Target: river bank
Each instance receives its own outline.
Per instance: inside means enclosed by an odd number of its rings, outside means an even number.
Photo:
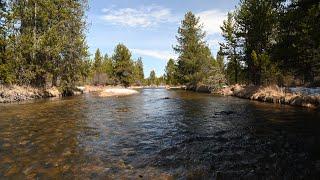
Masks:
[[[312,108],[319,108],[320,102],[320,94],[316,93],[310,88],[281,88],[275,85],[273,86],[243,86],[236,84],[223,88],[215,93],[226,96],[233,96],[241,98],[259,101],[264,102],[289,105],[305,107]],[[305,91],[311,92],[313,93],[305,93]],[[304,91],[296,91],[300,89]]]
[[[31,86],[19,86],[15,85],[7,86],[0,85],[0,103],[6,103],[19,102],[29,100],[37,99],[54,97],[58,97],[62,96],[57,87],[47,88],[48,89],[29,87]]]
[[[37,88],[29,86],[24,86],[12,85],[8,86],[0,85],[0,103],[9,103],[25,101],[30,100],[47,98],[58,97],[62,97],[63,95],[57,87],[47,88],[48,89],[41,88]],[[152,86],[134,86],[127,88],[120,86],[93,86],[87,85],[83,86],[76,87],[75,91],[72,92],[72,95],[78,95],[84,93],[94,93],[101,97],[122,96],[126,96],[140,93],[135,89],[150,88],[156,88]]]
[[[39,88],[28,86],[24,86],[12,85],[8,86],[0,85],[0,103],[8,103],[19,102],[38,99],[58,97],[62,97],[63,95],[59,90],[57,87],[46,88]],[[95,93],[102,97],[119,96],[124,96],[136,94],[139,92],[133,89],[140,89],[144,87],[134,87],[126,88],[115,86],[85,86],[83,87],[76,87],[76,91],[73,92],[72,95],[76,95],[84,93]]]

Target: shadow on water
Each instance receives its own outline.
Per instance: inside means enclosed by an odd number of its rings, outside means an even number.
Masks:
[[[0,105],[0,176],[17,179],[28,178],[134,178],[156,179],[177,178],[208,178],[227,179],[240,177],[249,178],[279,178],[313,178],[319,176],[320,168],[320,134],[318,130],[320,126],[320,115],[318,111],[248,101],[236,98],[215,96],[184,91],[170,91],[163,89],[143,89],[139,95],[118,98],[114,97],[102,98],[90,94],[82,96],[50,101],[48,100],[31,103]]]

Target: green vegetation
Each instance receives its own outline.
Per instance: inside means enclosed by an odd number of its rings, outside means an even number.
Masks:
[[[57,85],[61,87],[63,91],[67,92],[71,90],[82,76],[88,72],[83,72],[87,58],[87,48],[84,31],[86,25],[84,15],[88,3],[84,0],[75,1],[63,0],[54,1],[40,0],[30,0],[28,1],[1,1],[0,6],[0,12],[1,16],[0,25],[0,82],[8,84],[30,85],[38,87],[44,87],[52,85]]]
[[[0,84],[6,84],[29,85],[43,88],[53,86],[57,86],[67,94],[78,84],[122,85],[126,87],[132,85],[186,85],[190,89],[194,90],[203,85],[213,89],[221,87],[225,83],[231,84],[242,83],[259,85],[264,84],[295,85],[319,85],[320,81],[320,2],[316,1],[290,0],[276,0],[272,1],[254,0],[241,0],[239,5],[235,11],[229,13],[221,28],[224,40],[216,57],[213,57],[206,41],[206,35],[200,23],[200,19],[191,12],[187,12],[178,30],[177,43],[174,47],[174,51],[178,54],[178,59],[169,59],[165,71],[165,75],[157,78],[153,70],[150,74],[150,78],[144,79],[142,58],[133,61],[130,50],[123,44],[117,45],[112,56],[103,55],[98,48],[92,61],[89,57],[84,32],[86,27],[85,14],[87,7],[87,0],[76,1],[62,0],[49,1],[45,0],[13,1],[6,1],[0,0]]]
[[[134,61],[131,56],[131,52],[129,50],[126,46],[122,44],[118,44],[115,49],[113,54],[111,58],[106,54],[103,58],[99,49],[96,50],[96,51],[92,65],[88,68],[92,70],[88,79],[90,80],[85,83],[97,85],[121,85],[127,87],[131,85],[144,85],[144,76],[142,59],[141,57]]]
[[[319,41],[320,37],[319,27],[320,23],[317,19],[320,19],[320,2],[316,1],[290,0],[292,1],[279,0],[275,1],[249,0],[242,0],[239,5],[236,11],[228,14],[228,18],[221,27],[225,41],[221,45],[224,56],[226,54],[227,62],[225,72],[229,83],[236,83],[240,81],[242,83],[252,83],[257,85],[264,84],[295,85],[319,85],[320,77],[320,59],[319,55],[320,49],[320,45]]]
[[[177,71],[178,73],[177,65],[176,65],[174,60],[173,59],[169,59],[169,60],[166,67],[165,71],[166,75],[165,73],[166,84],[171,85],[176,85],[178,84],[177,79]]]
[[[320,25],[320,2],[316,1],[290,0],[292,1],[280,0],[273,1],[251,0],[241,0],[237,9],[233,12],[229,13],[221,28],[224,42],[220,44],[220,48],[215,61],[205,41],[205,35],[199,22],[199,18],[190,12],[186,13],[185,18],[182,22],[178,32],[177,40],[179,44],[174,47],[179,56],[177,60],[169,60],[166,69],[166,82],[171,85],[178,84],[182,84],[194,90],[200,85],[205,85],[211,88],[221,87],[226,80],[228,84],[242,83],[260,85],[266,84],[291,85],[307,85],[320,86],[320,33],[319,29]]]
[[[204,39],[205,35],[199,22],[201,20],[192,13],[193,12],[188,12],[185,16],[184,20],[182,21],[181,26],[178,30],[177,40],[179,44],[175,46],[174,49],[179,55],[177,62],[177,66],[176,79],[178,83],[187,85],[189,89],[196,90],[200,84],[204,84],[212,87],[221,84],[224,78],[219,70],[218,64],[215,59],[214,59],[208,46]],[[172,82],[171,70],[167,72],[167,77],[170,77]],[[169,67],[173,65],[168,64]]]

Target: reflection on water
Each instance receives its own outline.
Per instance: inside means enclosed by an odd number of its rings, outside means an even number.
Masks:
[[[0,104],[0,177],[7,177],[15,179],[32,178],[46,179],[51,178],[146,178],[166,179],[171,177],[176,178],[184,177],[189,178],[201,177],[206,178],[216,177],[226,179],[234,177],[296,177],[315,178],[320,176],[320,112],[312,110],[254,102],[230,97],[219,97],[182,91],[168,91],[164,89],[144,89],[139,95],[117,98],[102,98],[91,95],[87,95],[59,100],[46,100],[20,104]]]

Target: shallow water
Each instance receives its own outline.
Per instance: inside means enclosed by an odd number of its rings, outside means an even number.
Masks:
[[[301,178],[316,179],[320,174],[320,112],[316,110],[256,102],[230,97],[222,97],[183,91],[170,91],[163,89],[145,89],[138,95],[117,98],[115,97],[103,98],[88,94],[76,97],[54,100],[44,100],[19,104],[0,104],[0,177],[16,179],[32,178],[45,179],[51,178],[68,179],[86,179],[125,178],[136,179],[205,178],[227,179],[240,177],[249,178]]]

